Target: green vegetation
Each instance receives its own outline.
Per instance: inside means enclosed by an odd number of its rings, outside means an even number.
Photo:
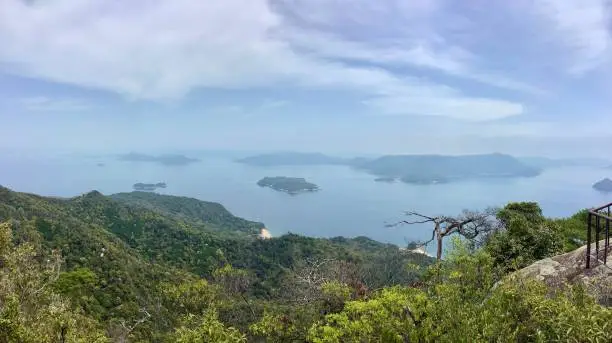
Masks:
[[[123,193],[107,197],[95,191],[72,199],[47,198],[0,188],[0,342],[187,342],[590,342],[611,342],[612,310],[595,302],[581,287],[566,285],[552,290],[536,280],[518,278],[513,271],[536,260],[574,248],[583,235],[583,211],[572,218],[551,220],[542,216],[540,208],[534,203],[512,203],[497,212],[498,225],[475,245],[457,238],[443,260],[436,263],[428,257],[362,237],[318,239],[291,234],[271,239],[258,239],[254,233],[264,225],[235,217],[218,204],[145,192]]]
[[[319,190],[318,186],[312,183],[308,182],[303,178],[288,177],[280,176],[275,177],[266,177],[258,181],[257,184],[262,187],[268,187],[281,192],[285,192],[292,195],[305,192],[313,192]]]
[[[189,223],[194,227],[203,227],[203,230],[214,231],[221,231],[234,233],[257,234],[264,224],[247,220],[234,216],[222,205],[218,203],[202,201],[193,198],[155,194],[147,192],[131,192],[129,193],[120,193],[109,196],[109,198],[122,204],[137,209],[145,209],[150,210],[162,216],[171,218]]]
[[[124,337],[131,341],[174,342],[177,336],[196,337],[199,323],[218,328],[211,310],[215,310],[225,330],[235,327],[247,335],[249,325],[256,322],[267,308],[284,308],[288,310],[295,304],[284,287],[290,284],[308,294],[316,291],[317,283],[302,288],[300,276],[314,264],[324,261],[326,265],[344,266],[366,276],[365,280],[373,287],[390,284],[395,280],[414,280],[417,276],[403,267],[408,263],[426,264],[432,261],[422,255],[399,251],[398,247],[365,239],[316,239],[291,234],[261,241],[255,234],[264,225],[232,216],[220,205],[182,197],[174,197],[142,192],[124,193],[106,197],[96,191],[70,199],[59,199],[14,192],[0,186],[0,221],[11,227],[13,243],[18,247],[31,245],[38,262],[55,251],[62,255],[61,272],[46,289],[59,299],[106,331],[111,338]],[[398,261],[388,261],[382,257],[390,254]],[[22,267],[42,268],[24,263]]]

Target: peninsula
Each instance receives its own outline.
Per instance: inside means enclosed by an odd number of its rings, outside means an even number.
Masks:
[[[300,193],[318,191],[319,187],[312,183],[308,182],[303,178],[278,176],[276,177],[265,177],[256,183],[261,187],[268,187],[280,192],[284,192],[293,195]]]

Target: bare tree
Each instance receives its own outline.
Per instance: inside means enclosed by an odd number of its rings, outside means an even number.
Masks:
[[[336,281],[349,286],[354,292],[356,297],[358,297],[367,290],[362,282],[359,274],[360,270],[355,264],[347,261],[332,259],[318,259],[308,258],[299,262],[294,266],[292,272],[284,279],[283,297],[289,301],[298,303],[305,304],[321,300],[323,297],[321,290],[322,285],[328,282]]]
[[[109,334],[113,342],[120,343],[124,343],[128,342],[129,337],[138,326],[148,321],[152,317],[149,313],[145,308],[141,308],[140,312],[144,315],[140,318],[131,323],[127,323],[124,319],[119,322],[119,325],[114,327],[109,330]]]
[[[405,213],[412,220],[405,220],[392,224],[388,224],[387,227],[395,227],[401,225],[408,225],[432,223],[433,227],[431,239],[422,243],[421,246],[425,246],[435,240],[437,244],[437,251],[436,256],[437,260],[441,260],[442,255],[443,239],[455,233],[475,242],[478,242],[492,232],[499,228],[499,224],[494,220],[496,211],[495,209],[489,209],[482,212],[477,212],[464,210],[462,214],[456,217],[444,216],[431,217],[417,212],[410,211]]]

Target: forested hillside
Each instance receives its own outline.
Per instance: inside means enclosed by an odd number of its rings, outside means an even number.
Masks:
[[[584,237],[584,212],[568,219],[546,219],[536,203],[509,204],[494,215],[495,229],[478,241],[456,239],[443,261],[435,262],[429,257],[363,237],[319,239],[290,234],[270,239],[259,239],[256,233],[264,225],[232,216],[222,205],[187,198],[136,192],[105,196],[95,191],[70,199],[57,199],[0,189],[0,342],[394,342],[463,342],[612,341],[612,311],[579,286],[559,287],[553,291],[537,281],[510,277],[510,273],[543,258],[576,248]]]
[[[195,287],[194,292],[213,291],[226,298],[217,308],[222,319],[245,330],[260,317],[264,306],[281,306],[292,301],[286,287],[293,287],[309,294],[315,285],[300,286],[299,275],[320,264],[333,267],[328,272],[334,274],[350,273],[354,287],[375,288],[396,283],[415,281],[415,273],[404,268],[407,263],[426,265],[432,261],[426,256],[401,251],[398,247],[373,241],[366,238],[329,240],[310,238],[291,234],[267,240],[258,239],[255,234],[264,225],[235,217],[219,204],[184,198],[137,192],[118,194],[108,197],[94,191],[71,199],[59,199],[15,192],[0,187],[0,220],[12,234],[12,242],[17,248],[27,243],[35,248],[37,260],[56,253],[62,256],[62,267],[58,278],[50,282],[56,291],[71,301],[75,309],[94,320],[114,337],[126,335],[122,322],[135,323],[146,313],[146,319],[128,334],[132,341],[168,341],[184,312],[174,312],[168,292]],[[200,304],[200,310],[207,308],[209,304]],[[299,294],[306,301],[310,295]]]

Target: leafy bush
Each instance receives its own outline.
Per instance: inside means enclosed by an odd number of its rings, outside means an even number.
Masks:
[[[485,245],[485,249],[493,258],[495,264],[501,266],[507,270],[515,270],[526,266],[536,261],[553,255],[562,251],[564,239],[559,225],[543,216],[541,210],[536,203],[514,203],[508,205],[499,211],[498,218],[502,223],[504,229],[491,235]]]
[[[496,287],[491,287],[495,277],[494,260],[483,250],[471,255],[468,249],[459,249],[443,263],[429,268],[430,277],[427,287],[421,288],[400,287],[386,288],[377,293],[369,300],[348,302],[340,313],[327,315],[324,320],[314,325],[309,332],[309,340],[316,343],[349,342],[573,342],[608,342],[612,340],[612,331],[609,326],[612,319],[612,310],[598,305],[579,288],[567,288],[552,293],[544,284],[534,280],[525,280],[508,277]]]

